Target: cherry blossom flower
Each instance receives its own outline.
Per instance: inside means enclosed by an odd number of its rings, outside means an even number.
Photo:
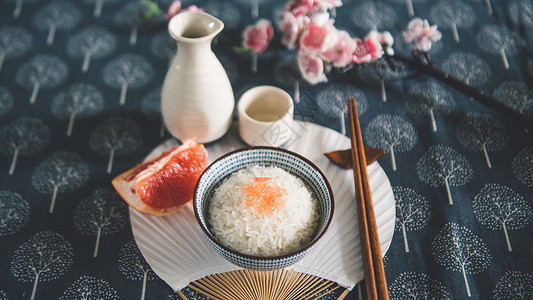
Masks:
[[[243,33],[243,47],[250,49],[257,54],[264,52],[267,48],[273,36],[273,29],[272,25],[270,21],[264,19],[260,19],[255,25],[251,25],[247,27]]]
[[[296,17],[303,15],[305,15],[312,11],[314,7],[314,0],[301,0],[297,1],[289,1],[286,6],[285,10],[290,12],[291,13]]]
[[[169,7],[165,15],[166,20],[167,19],[170,19],[180,11],[181,7],[181,1],[173,1]]]
[[[180,12],[191,11],[204,11],[203,9],[196,6],[197,5],[192,5],[186,8],[182,9],[182,5],[181,1],[175,0],[177,1],[173,1],[167,10],[167,11],[164,17],[168,20]]]
[[[344,67],[352,63],[353,59],[353,54],[357,47],[357,43],[352,39],[348,32],[344,31],[334,30],[326,37],[326,50],[321,53],[321,57],[327,61],[333,64],[334,67]]]
[[[204,9],[199,7],[195,5],[192,5],[188,7],[180,11],[180,12],[191,11],[202,11],[203,13]]]
[[[333,23],[334,21],[330,18],[330,14],[326,11],[317,11],[308,16],[310,23],[313,23],[319,26],[329,26],[330,28],[334,28]]]
[[[392,46],[394,43],[394,39],[391,33],[387,31],[379,32],[375,30],[371,30],[366,36],[366,38],[371,38],[377,40],[381,45]]]
[[[372,30],[367,34],[366,39],[370,38],[373,39],[377,40],[382,46],[383,50],[388,54],[386,55],[392,55],[394,54],[394,50],[392,48],[393,42],[394,44],[394,39],[391,34],[387,31],[381,32],[375,31],[377,30]]]
[[[327,78],[324,72],[324,64],[321,58],[310,53],[299,53],[298,58],[298,65],[304,79],[311,84],[316,84],[322,82],[327,82]]]
[[[356,41],[357,47],[353,54],[353,62],[356,63],[360,64],[361,63],[365,63],[370,61],[372,57],[371,56],[366,49],[364,41],[358,38],[354,38],[355,43]]]
[[[271,22],[265,19],[259,19],[255,25],[251,25],[247,27],[243,33],[243,47],[252,51],[252,60],[251,69],[253,73],[257,73],[257,55],[265,51],[267,48],[273,36],[274,31]]]
[[[283,36],[281,42],[290,49],[294,49],[297,47],[297,43],[299,35],[305,25],[310,23],[304,19],[310,19],[302,16],[295,17],[293,14],[285,10],[280,16],[280,20],[279,27],[283,33]]]
[[[327,35],[329,34],[332,29],[329,25],[321,26],[314,22],[308,25],[308,28],[304,30],[300,38],[300,43],[301,51],[311,53],[316,55],[320,54],[323,50]]]
[[[384,52],[380,42],[376,39],[371,37],[366,37],[364,41],[364,45],[367,51],[371,56],[372,60],[378,59],[382,57]]]
[[[430,26],[427,20],[423,20],[419,18],[414,18],[409,22],[408,27],[408,31],[403,32],[403,36],[406,42],[411,43],[415,43],[415,48],[421,51],[428,51],[431,49],[431,45],[432,41],[437,41],[441,39],[442,35],[437,29],[437,25]]]
[[[354,39],[357,44],[357,47],[353,55],[353,62],[358,64],[363,63],[369,62],[376,59],[381,58],[383,54],[383,50],[379,42],[375,39],[370,37],[364,40],[357,38]]]
[[[327,9],[331,9],[333,8],[342,6],[342,1],[340,0],[315,0],[314,3],[317,6]]]

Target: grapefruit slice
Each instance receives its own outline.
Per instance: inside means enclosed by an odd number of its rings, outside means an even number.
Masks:
[[[207,151],[204,146],[188,139],[181,146],[176,146],[154,159],[138,165],[114,178],[111,183],[123,199],[133,208],[143,214],[161,216],[173,214],[192,200],[195,186],[198,179],[208,164]]]

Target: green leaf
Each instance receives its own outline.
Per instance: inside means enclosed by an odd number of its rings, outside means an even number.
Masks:
[[[144,13],[144,18],[147,19],[151,19],[160,16],[164,15],[165,12],[161,9],[159,7],[158,3],[155,2],[151,0],[138,0],[145,5],[147,9]]]
[[[254,51],[252,49],[241,46],[240,47],[234,46],[233,48],[232,46],[232,50],[235,52],[240,53],[250,53]]]

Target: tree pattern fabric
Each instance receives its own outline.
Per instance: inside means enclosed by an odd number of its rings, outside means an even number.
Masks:
[[[146,19],[146,0],[0,0],[0,299],[181,299],[178,294],[159,278],[137,247],[129,221],[129,208],[112,188],[111,179],[142,161],[151,150],[170,137],[161,116],[160,95],[169,64],[178,47],[167,31],[167,21],[162,18]],[[275,25],[275,38],[267,50],[258,57],[258,73],[251,73],[249,54],[235,50],[240,47],[243,29],[263,17],[275,24],[286,0],[183,0],[184,6],[195,4],[224,22],[225,27],[212,46],[232,82],[236,100],[248,89],[257,85],[276,85],[286,90],[295,100],[295,119],[315,123],[349,135],[345,99],[355,96],[365,144],[386,149],[387,155],[379,160],[393,187],[396,213],[395,234],[384,259],[391,299],[533,299],[533,140],[533,128],[527,129],[517,121],[426,75],[400,68],[394,69],[368,65],[329,73],[328,82],[310,86],[302,77],[296,61],[296,52],[280,46],[281,33]],[[437,67],[494,97],[527,118],[533,119],[533,59],[529,50],[533,45],[533,0],[374,0],[343,0],[343,6],[329,13],[336,16],[335,26],[361,38],[373,29],[392,32],[395,52],[408,57],[411,49],[401,36],[411,18],[417,16],[439,26],[443,36],[428,53]],[[210,299],[188,287],[181,292],[190,299]],[[365,294],[362,283],[346,295],[349,300]],[[173,0],[158,0],[159,8],[166,10]],[[322,300],[335,299],[343,290],[323,295]]]

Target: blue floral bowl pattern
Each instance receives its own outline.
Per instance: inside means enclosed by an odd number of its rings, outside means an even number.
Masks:
[[[306,158],[298,154],[281,148],[269,147],[249,147],[233,151],[219,158],[209,165],[198,180],[195,190],[193,203],[195,216],[207,240],[217,253],[235,265],[246,269],[266,271],[285,268],[297,262],[313,249],[317,242],[325,233],[333,218],[334,208],[334,199],[332,190],[326,177],[319,168]],[[301,178],[313,191],[318,198],[319,220],[316,232],[310,243],[303,248],[295,252],[280,256],[265,257],[243,254],[221,243],[210,233],[207,221],[209,202],[215,189],[224,178],[239,170],[251,165],[273,165],[284,169]]]

